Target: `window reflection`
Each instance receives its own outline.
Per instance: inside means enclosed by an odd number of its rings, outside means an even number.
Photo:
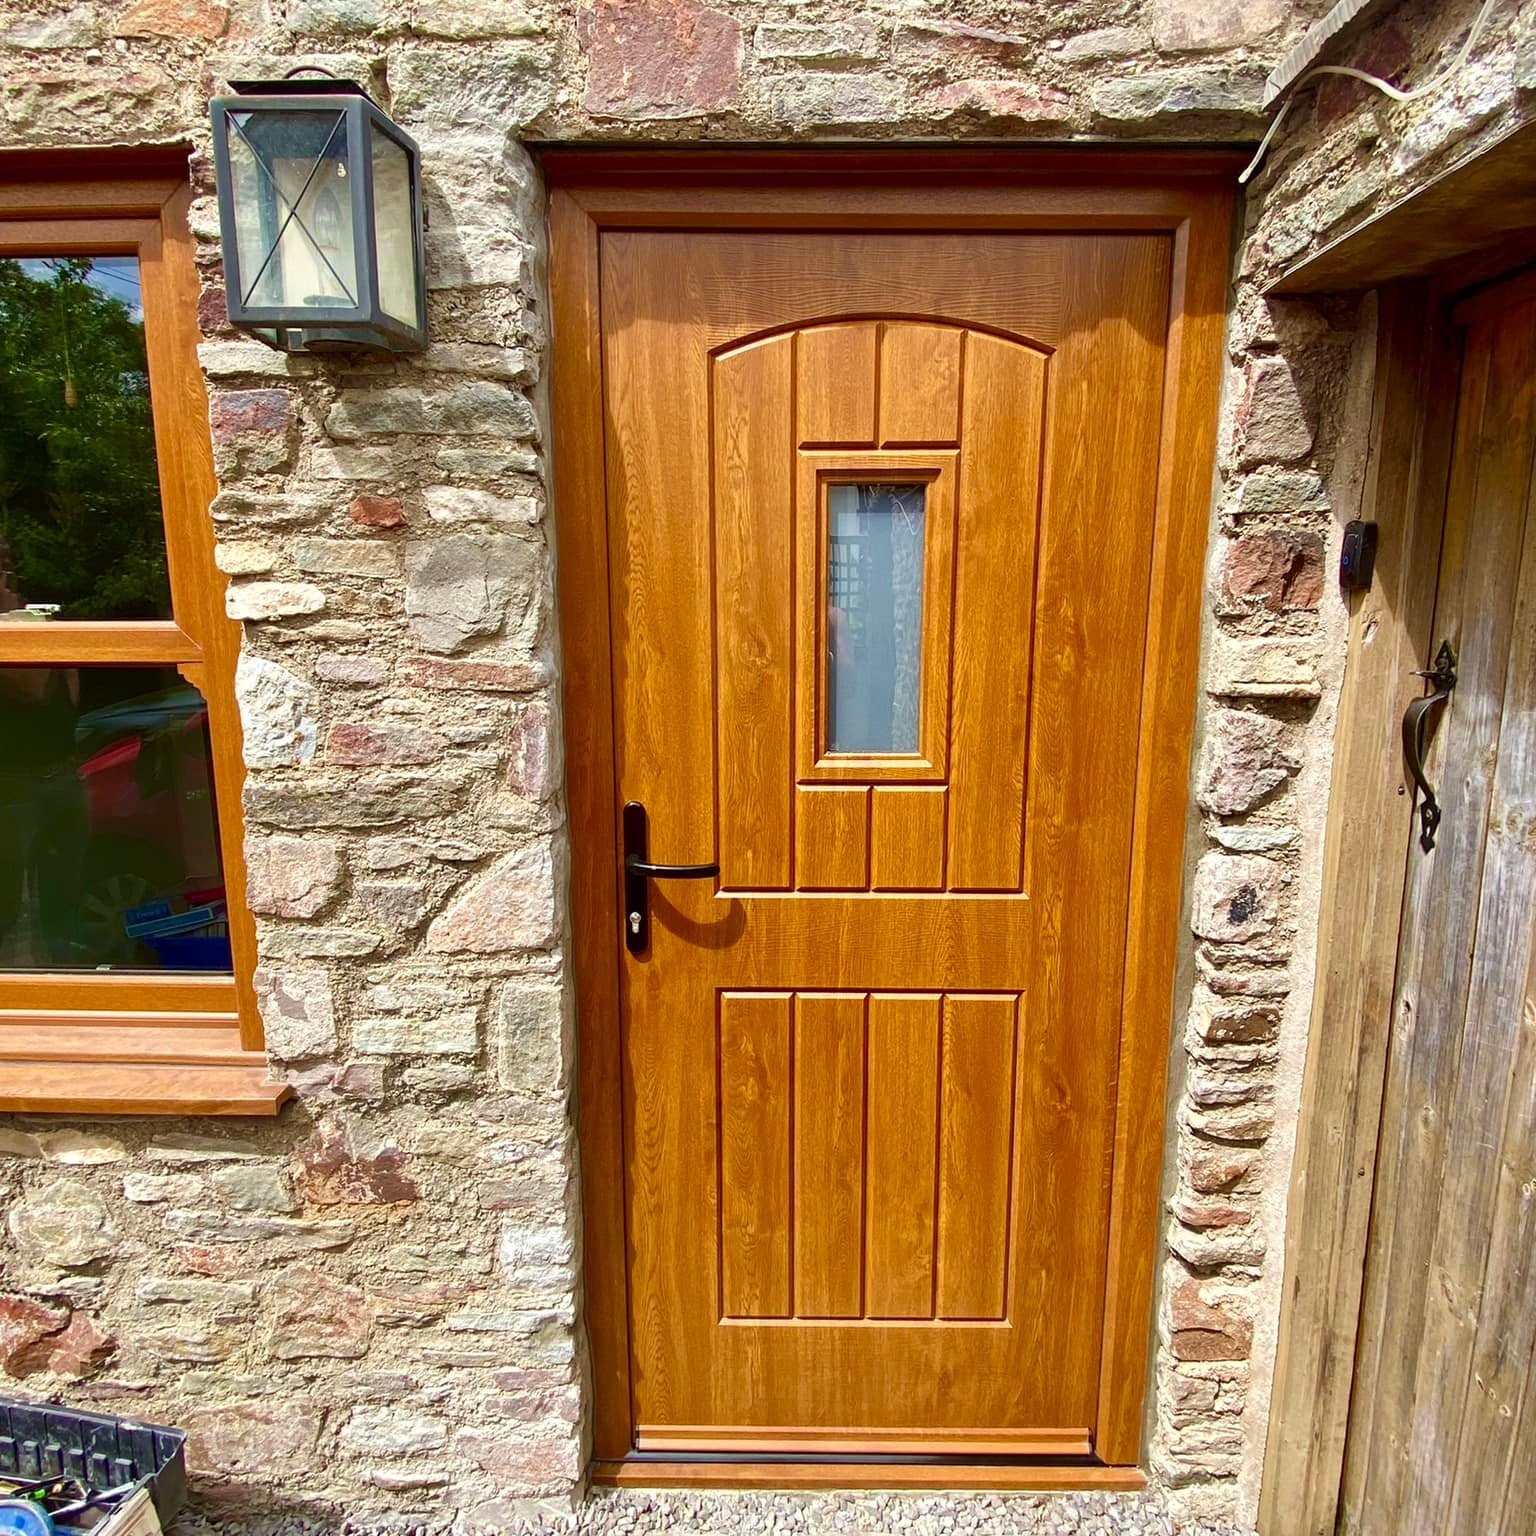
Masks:
[[[229,971],[231,964],[223,874],[216,829],[206,706],[173,668],[39,668],[0,667],[0,969],[123,968]]]
[[[170,616],[170,600],[151,412],[138,265],[134,257],[66,257],[0,258],[0,622],[83,619],[138,619]]]
[[[828,656],[827,745],[830,752],[916,752],[918,743],[925,509],[924,484],[832,484],[828,489]]]

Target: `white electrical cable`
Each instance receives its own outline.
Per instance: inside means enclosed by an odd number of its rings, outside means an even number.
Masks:
[[[1381,78],[1351,67],[1324,64],[1311,67],[1296,80],[1248,165],[1238,178],[1240,185],[1246,184],[1257,171],[1299,91],[1305,84],[1323,75],[1334,75],[1358,80],[1380,91],[1396,102],[1403,103],[1418,99],[1440,89],[1461,71],[1471,54],[1488,16],[1499,0],[1484,0],[1458,54],[1449,67],[1430,80],[1411,90],[1404,90]]]

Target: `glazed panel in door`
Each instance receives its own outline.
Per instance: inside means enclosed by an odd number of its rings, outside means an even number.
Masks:
[[[652,861],[720,864],[719,880],[652,882],[650,948],[623,960],[622,1016],[633,1406],[639,1447],[1087,1452],[1098,1398],[1134,798],[1157,485],[1172,242],[1166,236],[605,232],[600,245],[617,785],[647,808]]]

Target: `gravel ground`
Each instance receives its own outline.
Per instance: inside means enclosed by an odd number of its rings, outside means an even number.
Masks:
[[[671,1532],[676,1536],[949,1536],[1191,1536],[1254,1536],[1248,1527],[1178,1522],[1158,1494],[999,1494],[868,1492],[784,1493],[682,1492],[624,1489],[592,1491],[576,1513],[545,1506],[523,1506],[519,1520],[504,1506],[501,1527],[509,1536],[632,1536]],[[314,1505],[284,1507],[277,1501],[262,1515],[193,1505],[176,1520],[171,1536],[455,1536],[451,1515],[435,1520],[427,1513],[392,1515],[379,1520],[351,1520],[326,1513]]]
[[[1247,1536],[1236,1526],[1180,1525],[1157,1494],[960,1494],[834,1492],[819,1494],[661,1492],[642,1490],[594,1490],[577,1514],[545,1517],[524,1527],[537,1536],[623,1536],[629,1533],[670,1532],[683,1536],[914,1536],[989,1536],[993,1533],[1039,1533],[1043,1536]]]

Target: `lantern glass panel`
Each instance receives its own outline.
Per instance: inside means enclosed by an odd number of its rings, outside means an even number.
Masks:
[[[353,227],[351,170],[344,111],[265,111],[255,107],[228,113],[229,158],[240,271],[241,303],[248,307],[301,308],[356,308],[359,290]]]
[[[385,314],[413,328],[421,326],[416,276],[415,221],[412,205],[411,161],[407,151],[375,125],[369,125],[372,137],[374,243],[377,254],[379,303]]]

